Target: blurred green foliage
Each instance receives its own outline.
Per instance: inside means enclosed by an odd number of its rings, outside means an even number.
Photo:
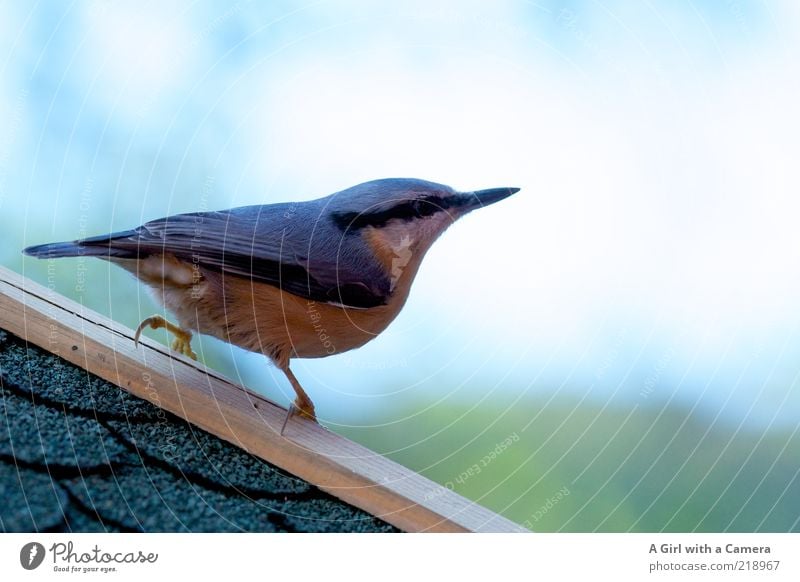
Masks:
[[[376,418],[372,428],[344,429],[340,432],[535,531],[604,532],[633,531],[740,531],[799,531],[800,506],[800,435],[795,431],[753,431],[712,423],[712,419],[677,407],[617,409],[556,398],[550,402],[529,400],[513,404],[484,403],[475,408],[433,407],[426,410],[422,403],[401,422],[382,425]]]

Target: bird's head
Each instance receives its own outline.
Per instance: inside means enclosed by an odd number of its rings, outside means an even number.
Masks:
[[[407,290],[426,252],[443,231],[459,218],[473,210],[492,204],[517,192],[519,188],[499,188],[469,192],[458,192],[448,186],[418,179],[384,179],[364,183],[333,195],[327,201],[327,212],[344,237],[359,237],[360,242],[369,246],[374,256],[380,260],[390,279],[391,290],[401,287]]]
[[[446,185],[415,179],[400,179],[396,178],[371,181],[353,187],[332,196],[328,208],[330,215],[339,228],[347,235],[370,233],[395,244],[401,242],[416,251],[426,251],[444,230],[460,217],[474,210],[497,202],[517,192],[519,188],[497,188],[467,192],[459,192]]]

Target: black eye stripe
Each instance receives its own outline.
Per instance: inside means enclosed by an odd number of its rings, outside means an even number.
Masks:
[[[339,212],[332,215],[333,220],[342,230],[351,231],[356,231],[368,226],[379,227],[386,225],[389,221],[394,219],[408,221],[418,218],[430,216],[456,205],[451,198],[444,199],[433,194],[419,198],[401,202],[393,207],[379,211],[358,213],[354,212]]]

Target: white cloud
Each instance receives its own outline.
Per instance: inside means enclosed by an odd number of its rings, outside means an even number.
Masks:
[[[750,353],[754,335],[771,328],[776,334],[792,322],[800,291],[800,229],[795,228],[800,190],[796,66],[774,43],[730,56],[726,71],[710,71],[693,60],[691,51],[671,57],[669,68],[649,67],[647,54],[613,75],[549,67],[550,56],[529,48],[510,60],[504,52],[436,50],[424,68],[407,60],[403,48],[382,47],[368,53],[328,55],[301,66],[276,67],[255,90],[251,142],[255,156],[263,156],[265,178],[302,182],[301,191],[312,197],[374,177],[408,175],[447,182],[464,189],[506,185],[524,188],[516,197],[473,215],[449,231],[427,258],[407,309],[380,342],[390,354],[429,352],[434,359],[452,351],[454,336],[461,332],[474,370],[519,366],[516,371],[528,379],[553,354],[562,378],[584,355],[579,374],[593,374],[618,327],[632,326],[625,340],[632,365],[648,365],[652,352],[637,363],[636,355],[654,331],[657,345],[675,347],[674,368],[683,369],[703,349],[702,369],[710,373],[733,336],[736,353]],[[670,47],[650,46],[652,55]],[[500,353],[485,347],[504,345]]]
[[[96,2],[84,5],[83,26],[86,35],[84,49],[80,54],[86,86],[92,84],[92,96],[102,104],[130,117],[129,122],[134,123],[150,115],[160,102],[174,96],[172,92],[179,88],[187,73],[197,62],[202,43],[191,31],[191,23],[179,5],[157,3],[143,10],[139,2]]]

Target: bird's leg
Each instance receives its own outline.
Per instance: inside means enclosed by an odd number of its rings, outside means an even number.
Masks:
[[[289,407],[287,414],[279,434],[283,435],[288,422],[292,416],[296,414],[302,417],[306,417],[316,423],[317,421],[313,403],[300,384],[290,369],[288,365],[282,368],[296,393],[296,399]]]
[[[159,315],[153,315],[143,320],[136,329],[134,340],[137,346],[142,330],[146,327],[150,327],[154,329],[164,328],[174,335],[175,337],[171,345],[172,349],[195,360],[197,356],[191,348],[191,343],[192,333],[168,321],[163,317]]]

